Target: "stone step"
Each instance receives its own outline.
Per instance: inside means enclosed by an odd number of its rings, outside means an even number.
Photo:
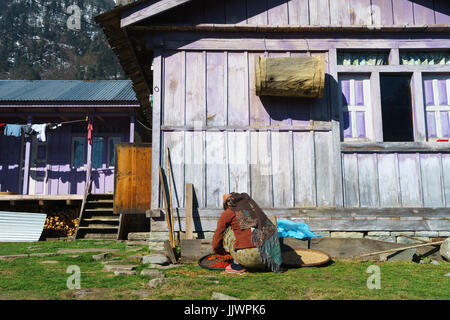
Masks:
[[[98,240],[102,239],[115,240],[117,239],[117,234],[115,233],[87,233],[81,236],[82,239],[91,240]]]
[[[119,217],[103,216],[94,216],[90,218],[86,218],[82,220],[84,221],[88,221],[89,222],[93,221],[108,222],[119,222],[120,220],[120,218]]]
[[[128,240],[140,240],[149,241],[150,237],[150,232],[134,232],[132,233],[128,233]]]

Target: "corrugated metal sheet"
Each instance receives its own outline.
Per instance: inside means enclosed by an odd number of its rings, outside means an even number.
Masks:
[[[68,80],[38,80],[34,81],[22,80],[0,80],[0,101],[129,101],[138,102],[130,80],[108,80],[90,81]]]
[[[38,241],[42,233],[47,214],[15,212],[10,212],[0,211],[0,242],[29,242]]]

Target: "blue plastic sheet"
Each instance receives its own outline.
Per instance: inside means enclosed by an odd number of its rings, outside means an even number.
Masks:
[[[302,222],[295,222],[285,219],[278,219],[277,222],[277,229],[279,238],[285,238],[290,237],[298,239],[306,239],[304,238],[310,239],[316,237],[323,237],[320,235],[316,235],[312,232],[310,230],[308,225]]]

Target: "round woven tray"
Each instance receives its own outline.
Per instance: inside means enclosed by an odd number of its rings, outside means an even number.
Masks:
[[[328,254],[322,251],[311,249],[305,249],[301,248],[299,249],[295,249],[288,247],[288,249],[283,245],[282,256],[283,265],[290,267],[313,267],[318,266],[325,265],[330,262],[331,258]]]
[[[216,254],[212,253],[211,253],[200,258],[198,261],[199,266],[206,269],[213,270],[225,270],[225,268],[212,267],[215,263],[221,261],[225,261],[222,259],[218,259],[208,260],[209,257]]]

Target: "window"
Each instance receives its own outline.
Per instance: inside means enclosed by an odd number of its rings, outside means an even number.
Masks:
[[[450,125],[449,121],[450,103],[450,75],[444,75],[438,76],[423,76],[424,100],[426,112],[426,116],[427,136],[429,140],[436,140],[442,138],[450,138]]]
[[[86,145],[86,138],[78,137],[74,137],[72,140],[72,167],[75,168],[79,168],[83,166],[84,166],[85,161]]]
[[[102,137],[93,137],[92,146],[92,168],[96,169],[104,167],[103,166],[103,160],[104,140],[106,140]]]
[[[450,64],[450,52],[432,52],[420,51],[422,52],[416,51],[400,52],[400,64],[405,65],[437,65]]]
[[[379,52],[338,52],[338,65],[353,65],[357,66],[358,65],[362,66],[365,65],[369,66],[380,65],[388,65],[389,52],[381,51]]]
[[[381,75],[380,78],[382,117],[383,140],[387,142],[404,141],[414,141],[411,90],[411,79],[409,75]]]
[[[371,119],[371,108],[370,104],[371,100],[370,93],[370,80],[368,76],[342,76],[340,79],[340,86],[342,93],[343,127],[344,140],[366,140],[372,136]]]
[[[114,167],[115,165],[115,144],[121,142],[121,138],[117,137],[113,137],[109,139],[109,153],[108,151],[109,159],[109,167]]]

